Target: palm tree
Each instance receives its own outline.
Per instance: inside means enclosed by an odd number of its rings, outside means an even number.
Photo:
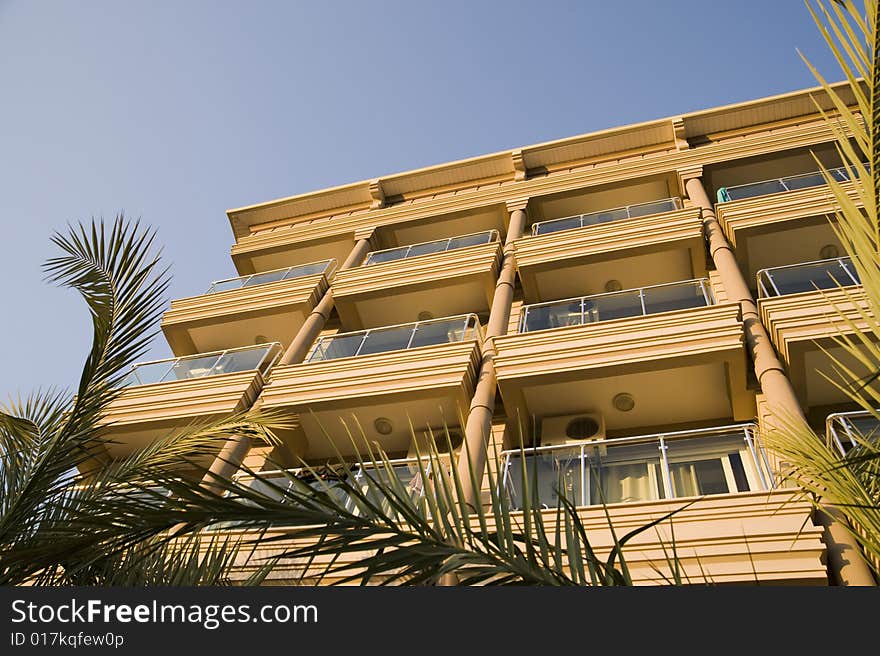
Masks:
[[[861,10],[853,0],[826,2],[819,1],[816,8],[807,5],[842,69],[858,105],[851,110],[811,64],[810,68],[834,102],[838,117],[825,117],[836,136],[837,149],[852,178],[862,181],[855,186],[858,202],[825,170],[825,179],[839,206],[831,224],[857,269],[863,287],[857,291],[840,287],[848,306],[856,307],[856,319],[836,305],[834,319],[847,329],[833,340],[849,358],[841,358],[826,349],[833,371],[820,372],[879,422],[880,388],[877,384],[880,368],[880,221],[880,69],[878,31],[880,27],[877,0],[864,0]],[[844,454],[816,435],[802,418],[779,413],[775,419],[779,429],[765,432],[764,443],[790,465],[783,476],[804,490],[819,507],[832,507],[847,520],[850,531],[863,550],[876,577],[880,574],[880,445],[871,433],[856,436],[856,446]],[[846,362],[858,362],[855,368]]]
[[[107,406],[119,393],[119,385],[129,366],[146,352],[162,311],[169,278],[153,248],[155,234],[119,216],[108,227],[102,222],[70,227],[67,235],[55,234],[53,241],[63,254],[45,263],[49,280],[77,290],[88,306],[93,324],[93,341],[74,395],[53,390],[36,392],[5,407],[0,418],[0,584],[43,583],[84,583],[121,584],[138,581],[219,582],[226,573],[222,565],[234,557],[241,545],[214,539],[207,556],[198,549],[198,537],[190,535],[175,545],[160,536],[169,529],[168,522],[145,523],[137,513],[144,500],[132,492],[149,488],[159,472],[164,477],[184,460],[215,451],[227,437],[244,434],[273,439],[268,422],[258,415],[239,415],[170,434],[127,460],[112,463],[105,458],[100,421]]]

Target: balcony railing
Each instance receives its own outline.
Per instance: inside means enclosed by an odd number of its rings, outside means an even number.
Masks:
[[[135,364],[122,382],[122,386],[126,387],[248,371],[257,370],[265,375],[282,353],[281,343],[271,343],[168,359]]]
[[[714,299],[708,279],[696,279],[688,281],[651,286],[634,289],[524,306],[521,311],[519,329],[521,333],[630,317],[711,305]]]
[[[444,318],[341,334],[320,338],[308,362],[322,361],[380,353],[478,339],[480,335],[480,326],[478,317],[474,314]]]
[[[574,445],[552,446],[504,452],[505,464],[503,484],[514,509],[523,508],[523,467],[533,507],[556,507],[560,495],[579,506],[646,501],[772,489],[773,479],[768,460],[751,424],[614,439],[592,440]]]
[[[717,193],[717,202],[725,202],[814,187],[826,184],[825,179],[821,172],[816,171],[808,173],[796,175],[727,187],[720,188]],[[842,182],[850,181],[850,176],[846,167],[831,168],[827,171],[835,181]]]
[[[850,257],[843,257],[758,270],[757,279],[759,298],[780,296],[823,289],[833,289],[839,286],[861,285],[859,276]]]
[[[363,502],[352,497],[345,487],[339,484],[340,476],[350,477],[351,484],[359,488],[369,503],[381,509],[387,514],[391,514],[392,508],[387,498],[375,485],[376,480],[391,485],[403,494],[408,494],[410,499],[417,502],[425,496],[425,481],[432,479],[434,466],[429,459],[410,458],[387,461],[391,471],[381,462],[353,466],[348,473],[316,470],[312,472],[305,468],[261,472],[259,478],[245,475],[240,477],[254,492],[274,500],[284,502],[288,500],[286,493],[297,488],[301,494],[303,490],[295,481],[305,484],[315,490],[330,494],[351,513],[357,515],[369,512]]]
[[[865,441],[870,441],[876,443],[880,433],[880,421],[871,413],[864,411],[855,411],[851,412],[835,413],[828,416],[826,420],[826,438],[829,446],[837,448],[841,454],[845,455]]]
[[[206,293],[209,294],[265,284],[275,282],[324,273],[328,275],[335,268],[337,263],[335,259],[294,266],[235,278],[227,279],[213,282]]]
[[[365,266],[415,257],[490,243],[499,239],[499,234],[497,230],[488,231],[415,244],[396,248],[370,252],[363,264]]]
[[[616,208],[585,214],[543,221],[533,224],[531,233],[535,236],[594,225],[667,212],[681,208],[681,200],[676,197]]]

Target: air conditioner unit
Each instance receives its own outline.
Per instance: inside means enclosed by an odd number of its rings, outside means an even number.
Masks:
[[[586,441],[605,439],[605,422],[602,414],[592,413],[575,414],[544,417],[541,422],[541,446],[554,446],[570,444],[582,444]]]

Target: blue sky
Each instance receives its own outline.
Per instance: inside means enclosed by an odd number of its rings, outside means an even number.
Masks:
[[[74,386],[91,337],[88,315],[76,293],[44,284],[40,264],[53,253],[48,237],[69,222],[124,212],[156,227],[174,274],[171,298],[202,293],[213,280],[235,275],[228,253],[233,240],[225,209],[405,170],[606,128],[794,90],[816,84],[795,50],[799,49],[833,79],[839,77],[802,0],[571,2],[459,2],[136,2],[56,2],[0,0],[0,209],[6,229],[0,247],[3,318],[0,327],[0,399],[42,385]],[[151,357],[171,354],[159,337]]]

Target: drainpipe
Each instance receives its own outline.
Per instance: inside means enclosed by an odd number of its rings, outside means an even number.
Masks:
[[[516,265],[514,251],[514,242],[521,237],[526,223],[525,202],[508,205],[510,220],[503,250],[503,258],[496,285],[482,347],[482,359],[473,397],[470,405],[464,432],[464,441],[457,467],[463,490],[462,500],[475,510],[480,501],[480,489],[487,458],[487,447],[495,405],[497,379],[494,364],[495,351],[494,338],[507,333],[515,286]],[[476,475],[476,488],[472,483],[470,475],[471,467]]]
[[[279,360],[277,365],[297,364],[303,362],[311,346],[325,326],[334,306],[333,289],[328,289],[306,319],[303,325]],[[249,436],[237,435],[228,440],[212,463],[202,482],[203,486],[219,492],[220,488],[213,483],[219,479],[228,479],[240,466],[246,455],[251,449],[253,440]],[[370,251],[370,237],[358,239],[348,256],[338,270],[345,270],[359,266]],[[259,408],[259,400],[254,404],[254,408]]]
[[[806,422],[803,411],[781,361],[777,355],[765,327],[761,321],[757,305],[738,265],[732,248],[724,234],[701,180],[701,168],[694,171],[680,171],[688,198],[702,211],[702,219],[710,254],[729,298],[740,303],[746,342],[753,359],[755,373],[769,405],[793,418],[799,418]],[[829,569],[841,584],[847,586],[874,586],[876,583],[856,541],[839,519],[840,512],[832,508],[817,511],[818,520],[823,526]]]

